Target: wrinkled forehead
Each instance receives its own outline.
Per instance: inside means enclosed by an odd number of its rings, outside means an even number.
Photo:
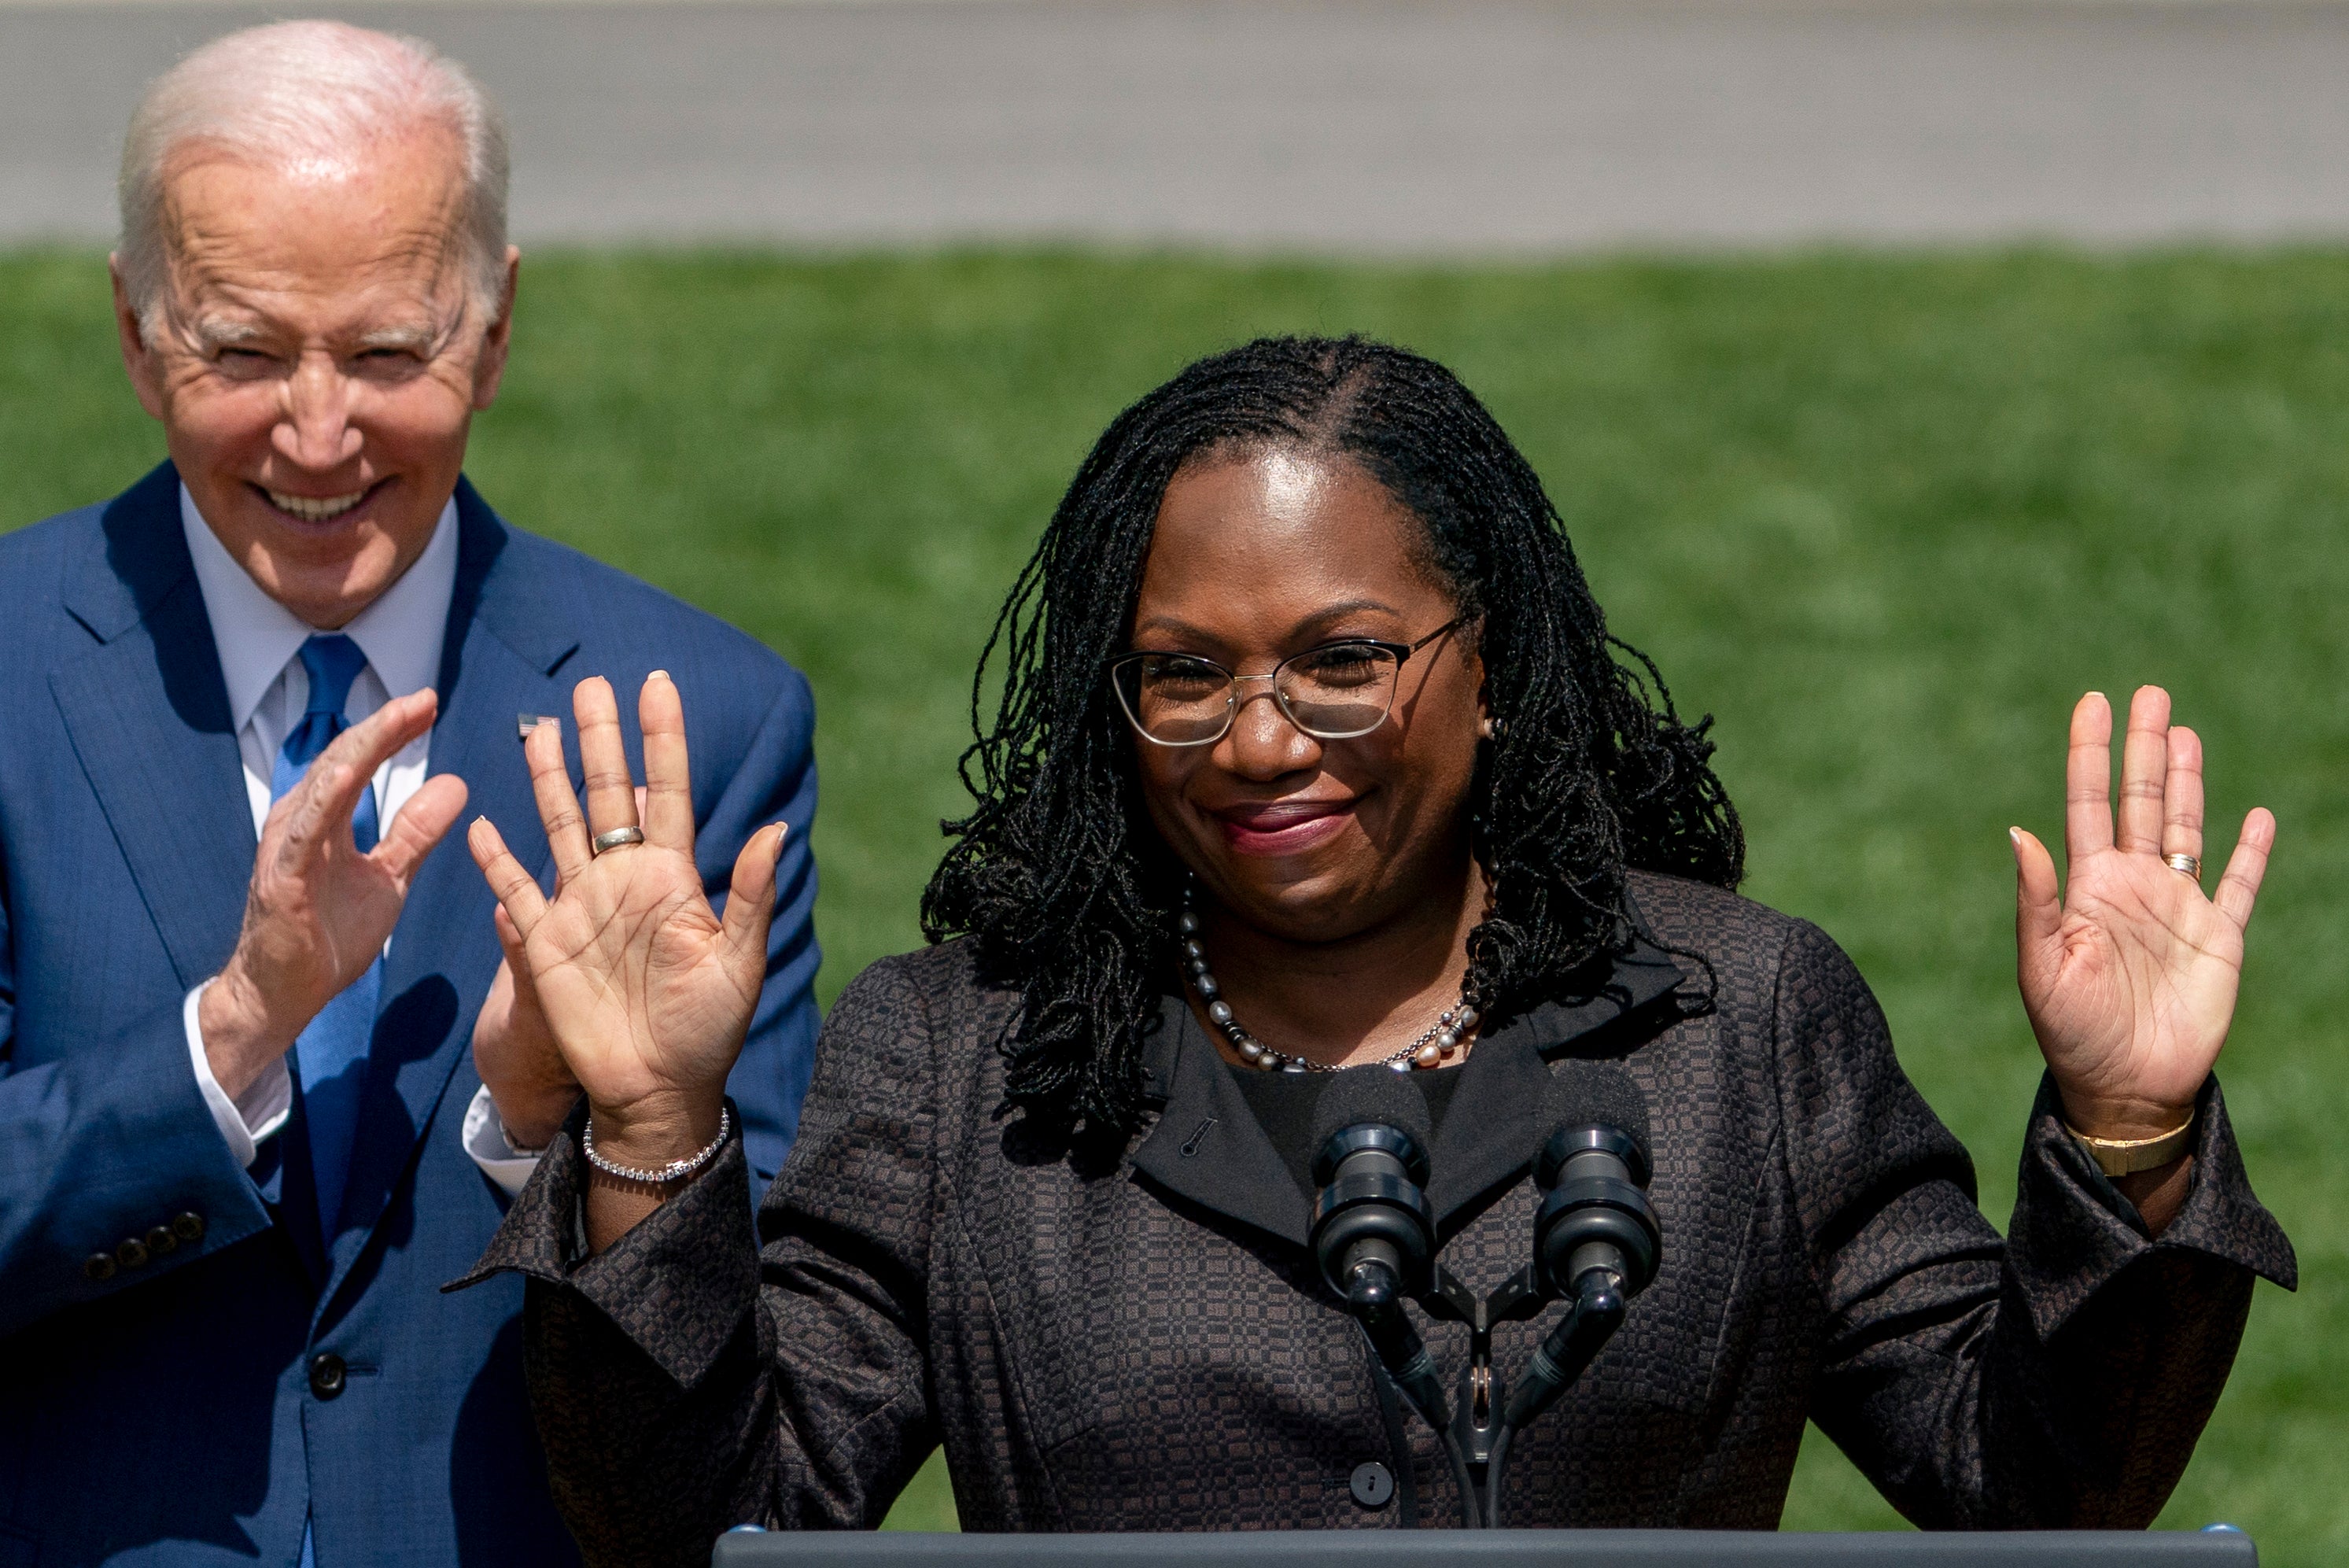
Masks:
[[[431,128],[342,149],[298,151],[264,161],[194,143],[175,150],[164,171],[164,227],[174,291],[184,307],[202,304],[233,313],[300,304],[309,314],[372,315],[386,311],[441,315],[462,303],[466,185],[457,138]]]

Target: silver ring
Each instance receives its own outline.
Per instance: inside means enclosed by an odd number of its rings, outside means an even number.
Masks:
[[[2198,857],[2179,852],[2168,854],[2164,857],[2165,863],[2172,869],[2199,882],[2200,862]]]
[[[595,857],[619,846],[641,844],[645,841],[645,834],[640,826],[630,826],[614,829],[595,836],[591,842],[591,851]]]

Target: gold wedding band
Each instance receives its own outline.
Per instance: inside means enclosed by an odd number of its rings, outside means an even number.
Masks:
[[[2172,869],[2199,882],[2200,864],[2198,857],[2180,852],[2168,854],[2164,857],[2165,863]]]
[[[630,826],[611,830],[595,836],[591,842],[591,852],[597,857],[610,849],[625,846],[642,844],[645,840],[645,834],[640,826]]]

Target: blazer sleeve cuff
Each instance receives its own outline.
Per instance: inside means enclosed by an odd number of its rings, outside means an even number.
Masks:
[[[749,1170],[738,1114],[727,1142],[705,1172],[600,1255],[589,1256],[584,1223],[586,1166],[579,1142],[587,1110],[584,1099],[544,1152],[482,1257],[468,1274],[442,1288],[453,1292],[508,1271],[582,1295],[678,1384],[691,1387],[715,1363],[754,1305],[759,1283],[757,1247],[750,1219]]]
[[[2010,1231],[2009,1255],[2042,1342],[2051,1339],[2088,1301],[2141,1258],[2155,1251],[2192,1253],[2218,1265],[2246,1271],[2291,1290],[2297,1286],[2296,1255],[2282,1227],[2253,1194],[2215,1075],[2206,1082],[2199,1096],[2191,1186],[2179,1211],[2158,1239],[2150,1234],[2137,1209],[2107,1179],[2065,1127],[2052,1075],[2044,1074],[2022,1157],[2018,1200]]]

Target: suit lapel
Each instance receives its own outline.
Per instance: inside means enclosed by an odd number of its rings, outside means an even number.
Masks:
[[[97,641],[94,649],[53,669],[49,685],[76,754],[107,819],[183,991],[215,974],[234,950],[257,846],[243,767],[213,635],[181,524],[177,472],[167,462],[109,505],[101,518],[100,544],[68,587],[64,606]],[[291,1130],[265,1143],[249,1175],[279,1218],[314,1282],[325,1278],[325,1258],[309,1184],[306,1144]]]
[[[177,471],[166,462],[109,505],[101,518],[100,544],[67,587],[64,607],[97,640],[96,648],[53,669],[49,685],[76,754],[114,835],[181,987],[188,990],[217,972],[236,945],[257,845],[239,749],[211,624],[181,529]],[[306,1141],[293,1129],[264,1143],[248,1174],[283,1224],[313,1282],[324,1280],[326,1261],[310,1183]]]
[[[521,756],[516,720],[519,713],[567,712],[554,672],[577,645],[544,598],[505,561],[506,531],[468,483],[460,483],[460,561],[438,684],[440,706],[429,755],[432,774],[455,774],[470,787],[466,812],[419,868],[388,951],[365,1094],[322,1310],[339,1289],[388,1210],[470,1044],[471,1025],[499,962],[488,889],[463,843],[463,823],[482,815],[494,821],[519,858],[543,875],[550,857]]]
[[[1299,1246],[1307,1245],[1309,1213],[1293,1177],[1257,1120],[1222,1059],[1179,995],[1164,998],[1159,1026],[1151,1038],[1148,1066],[1154,1095],[1164,1095],[1165,1104],[1154,1129],[1133,1154],[1133,1168],[1152,1183],[1202,1208]]]
[[[54,669],[49,684],[76,753],[127,861],[183,990],[215,972],[234,948],[256,846],[238,748],[213,639],[179,521],[177,474],[167,462],[109,506],[102,518],[103,553],[88,559],[67,592],[66,607],[96,639],[98,646]]]

